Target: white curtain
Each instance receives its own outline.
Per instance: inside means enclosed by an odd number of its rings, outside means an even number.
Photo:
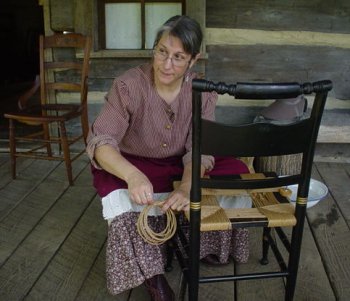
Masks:
[[[105,6],[106,49],[142,49],[141,16],[141,3],[107,3]],[[181,15],[182,11],[182,7],[181,3],[146,3],[145,12],[145,49],[152,49],[157,29],[168,19],[172,16],[177,15]]]

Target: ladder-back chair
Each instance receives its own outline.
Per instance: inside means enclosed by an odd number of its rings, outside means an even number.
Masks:
[[[199,284],[222,281],[233,281],[266,278],[284,277],[286,281],[285,300],[292,300],[294,296],[308,195],[314,152],[320,124],[328,92],[332,87],[332,83],[328,80],[311,83],[239,83],[235,84],[215,83],[206,80],[194,79],[193,84],[193,116],[192,123],[193,129],[192,178],[191,199],[189,217],[189,240],[182,225],[178,225],[177,235],[173,241],[176,247],[176,253],[183,270],[185,280],[188,285],[189,300],[193,301],[198,299]],[[270,247],[280,265],[277,271],[239,275],[235,274],[205,277],[199,275],[200,231],[227,230],[233,227],[257,227],[263,227],[262,264],[268,264],[268,251]],[[311,115],[293,123],[281,125],[261,122],[248,124],[232,125],[201,119],[201,93],[215,91],[220,94],[228,94],[237,99],[279,99],[292,98],[302,94],[315,94]],[[280,177],[273,173],[255,174],[215,177],[201,177],[201,155],[245,157],[272,156],[288,155],[302,153],[301,170],[299,174]],[[220,219],[210,218],[201,219],[201,211],[214,203],[217,195],[221,193],[227,195],[246,194],[251,196],[253,204],[252,208],[223,209],[221,216],[215,209],[215,215],[220,215]],[[289,202],[287,185],[298,184],[297,198],[295,207]],[[271,233],[273,227],[289,257],[285,260]],[[292,235],[290,241],[285,234],[282,227],[292,227]],[[222,214],[226,220],[222,223]]]
[[[39,48],[40,52],[40,75],[36,79],[32,87],[19,98],[17,112],[7,113],[3,116],[9,119],[9,134],[12,176],[16,179],[16,157],[22,157],[50,160],[60,160],[65,162],[69,184],[73,185],[72,162],[84,153],[88,129],[87,97],[88,87],[89,60],[91,45],[91,38],[77,33],[57,33],[51,36],[40,36]],[[25,123],[28,127],[35,126],[36,130],[27,134],[19,136],[15,129],[16,123]],[[28,105],[28,100],[40,86],[40,105]],[[79,121],[78,130],[71,130],[66,124],[72,125],[73,118]],[[71,144],[83,141],[83,145],[72,151]],[[27,144],[19,151],[17,145],[20,141]],[[76,58],[78,54],[82,55],[82,59]]]

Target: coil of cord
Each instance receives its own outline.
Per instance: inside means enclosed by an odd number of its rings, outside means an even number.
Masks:
[[[154,204],[148,205],[142,210],[137,221],[137,230],[139,234],[144,240],[150,244],[154,245],[158,245],[163,243],[170,239],[174,235],[176,231],[176,218],[174,212],[170,208],[165,212],[166,218],[166,225],[164,229],[160,232],[154,232],[148,224],[148,215],[150,210],[154,207],[160,206],[163,203],[159,202],[155,202]]]

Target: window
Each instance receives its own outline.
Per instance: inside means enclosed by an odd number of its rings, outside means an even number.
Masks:
[[[125,0],[99,0],[98,4],[99,30],[99,45],[101,49],[152,49],[156,31],[169,17],[176,15],[181,15],[185,13],[185,0],[172,1],[152,0],[141,0],[137,1]]]

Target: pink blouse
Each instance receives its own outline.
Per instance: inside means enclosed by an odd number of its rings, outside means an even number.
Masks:
[[[185,164],[191,161],[191,146],[192,142],[191,133],[192,101],[192,79],[196,77],[196,73],[188,72],[185,77],[181,90],[176,99],[169,106],[158,94],[153,83],[153,73],[151,63],[131,69],[115,79],[111,88],[106,96],[104,105],[100,113],[92,125],[88,136],[87,147],[87,153],[95,167],[99,168],[97,163],[93,160],[96,147],[106,144],[113,146],[116,150],[133,155],[150,158],[166,158],[174,156],[183,156],[183,163]],[[202,114],[205,119],[214,120],[214,114],[217,97],[217,93],[204,93],[202,104]],[[209,158],[203,158],[203,166],[210,166]]]

